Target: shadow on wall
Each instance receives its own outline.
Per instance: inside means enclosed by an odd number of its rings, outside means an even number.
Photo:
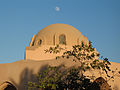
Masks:
[[[33,71],[34,70],[28,70],[30,69],[26,68],[21,72],[20,79],[20,81],[18,85],[13,79],[10,79],[10,81],[14,83],[14,84],[17,88],[19,90],[28,90],[28,81],[36,82],[37,81],[36,74],[38,73],[34,74]],[[38,72],[42,72],[44,70],[49,66],[47,65],[45,65],[41,67]],[[8,90],[10,89],[6,89],[4,90]],[[12,90],[13,90],[13,89],[12,88]]]
[[[33,72],[34,71],[27,68],[25,68],[21,73],[20,78],[19,76],[20,80],[18,85],[13,79],[9,80],[15,84],[13,86],[12,84],[8,82],[9,84],[7,85],[9,86],[2,90],[18,90],[16,89],[21,90],[28,90],[28,84],[29,80],[31,82],[36,82],[37,84],[38,79],[37,81],[36,75],[37,73],[34,74]],[[91,88],[93,89],[87,89],[90,90],[102,90],[104,89],[99,89],[102,88],[106,88],[107,86],[107,89],[104,90],[110,90],[112,89],[109,89],[109,86],[105,80],[101,77],[99,78],[98,78],[92,83]],[[62,64],[58,66],[59,68],[57,69],[63,72],[63,73],[67,70],[73,67],[66,68],[66,70],[63,66],[63,68],[61,67],[65,64]],[[39,73],[47,69],[49,65],[45,64],[47,65],[42,66],[38,71],[38,73]],[[101,84],[101,80],[105,82],[104,84],[100,85],[99,84],[98,82],[97,84],[98,80]],[[117,88],[117,86],[115,90],[119,90]],[[35,88],[34,90],[36,90]],[[11,88],[13,89],[10,89]]]

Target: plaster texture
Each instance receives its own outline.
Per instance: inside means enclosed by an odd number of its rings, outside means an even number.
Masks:
[[[89,42],[86,36],[83,36],[80,31],[75,28],[72,26],[65,24],[54,24],[50,25],[44,28],[37,33],[37,35],[34,35],[30,43],[30,46],[26,47],[25,52],[25,60],[44,60],[53,59],[57,56],[59,56],[62,54],[60,53],[59,55],[48,54],[43,53],[45,49],[49,49],[47,48],[55,46],[58,45],[60,45],[67,48],[72,48],[73,45],[78,45],[82,43],[80,42],[83,42],[88,45],[89,43]],[[63,35],[65,40],[64,44],[61,44],[60,41],[60,36]]]
[[[27,90],[27,85],[28,81],[35,81],[36,79],[35,80],[35,75],[39,72],[40,72],[45,68],[50,65],[50,66],[54,66],[65,65],[66,67],[65,69],[75,66],[79,66],[80,63],[78,62],[73,62],[72,59],[64,59],[62,58],[58,60],[55,59],[47,60],[40,61],[28,60],[29,61],[23,60],[16,62],[5,64],[1,64],[0,67],[0,77],[3,77],[0,80],[0,90],[1,90],[2,86],[6,87],[5,86],[6,82],[4,85],[3,83],[7,81],[7,82],[11,82],[18,90]],[[108,84],[112,86],[113,90],[120,90],[120,75],[117,75],[117,77],[115,77],[114,82],[112,80],[108,81]],[[98,77],[102,76],[100,75],[99,71],[95,70],[91,71],[89,71],[84,74],[89,75],[93,75],[93,74],[97,77]],[[120,63],[117,63],[111,62],[112,66],[111,64],[111,69],[114,70],[115,70],[117,67],[119,72],[120,68]],[[105,77],[105,75],[103,73],[102,77],[106,78]],[[109,74],[112,75],[112,73]]]

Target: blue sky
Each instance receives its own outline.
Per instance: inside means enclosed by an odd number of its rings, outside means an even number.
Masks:
[[[19,60],[24,59],[25,46],[29,46],[32,36],[38,32],[43,28],[51,24],[60,23],[68,24],[71,25],[79,30],[82,34],[87,36],[87,38],[93,42],[93,46],[97,48],[98,52],[103,56],[108,58],[111,61],[120,63],[120,0],[0,0],[0,63],[7,63],[14,62]]]

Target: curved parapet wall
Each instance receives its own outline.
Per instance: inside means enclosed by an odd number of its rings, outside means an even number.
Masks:
[[[41,72],[43,70],[48,66],[50,65],[51,66],[58,66],[63,65],[65,66],[64,70],[70,68],[74,66],[79,66],[80,64],[80,62],[76,62],[72,61],[72,59],[61,58],[57,60],[53,59],[51,60],[37,61],[33,61],[31,60],[27,61],[23,60],[12,63],[4,64],[0,64],[0,86],[3,87],[8,85],[9,84],[3,82],[8,81],[12,83],[12,85],[13,85],[19,90],[27,90],[27,84],[29,81],[33,81],[36,80],[36,74]],[[108,84],[111,85],[112,90],[120,90],[120,73],[119,76],[114,78],[114,82],[111,80],[108,81]],[[86,76],[90,75],[88,76],[93,76],[93,74],[96,78],[101,77],[100,71],[98,70],[92,70],[85,73]],[[111,66],[110,66],[112,71],[115,71],[117,67],[117,71],[120,71],[120,63],[117,63],[111,62]],[[104,74],[102,74],[102,77],[105,78]],[[111,73],[109,73],[109,75],[114,75]],[[2,84],[4,83],[4,85]],[[2,90],[1,88],[0,90]]]

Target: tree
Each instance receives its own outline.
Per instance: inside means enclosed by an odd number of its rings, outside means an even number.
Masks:
[[[58,45],[54,47],[50,47],[50,48],[45,50],[46,53],[56,53],[54,54],[60,53],[63,49],[64,51],[64,53],[60,56],[56,57],[56,59],[63,58],[72,58],[72,60],[76,62],[79,61],[80,63],[80,64],[77,68],[75,67],[72,68],[63,72],[60,71],[62,70],[58,70],[59,66],[57,67],[53,67],[49,66],[46,70],[39,74],[38,73],[37,79],[38,77],[38,83],[29,82],[28,84],[29,88],[37,88],[50,89],[48,90],[54,89],[54,90],[58,89],[62,90],[60,89],[79,90],[89,90],[89,88],[92,82],[91,81],[92,78],[88,76],[84,75],[84,71],[85,72],[89,70],[95,70],[95,69],[104,71],[109,79],[110,78],[112,77],[108,75],[108,71],[111,71],[109,65],[111,65],[107,58],[103,58],[103,60],[99,60],[100,54],[97,52],[96,52],[91,43],[90,41],[89,44],[90,45],[85,45],[82,41],[81,45],[74,45],[71,50],[67,50],[64,48],[62,48]]]
[[[63,50],[65,51],[61,57],[59,56],[56,57],[56,59],[58,59],[62,57],[63,58],[70,58],[72,57],[74,62],[79,61],[81,63],[79,67],[79,68],[81,72],[82,73],[88,70],[93,69],[100,69],[98,70],[102,69],[107,75],[109,77],[108,73],[107,72],[107,71],[111,71],[109,67],[110,64],[111,66],[111,64],[108,60],[107,58],[103,58],[103,60],[100,60],[98,59],[100,55],[97,51],[96,52],[94,47],[93,49],[92,43],[93,42],[89,41],[89,45],[85,45],[82,41],[81,45],[74,45],[72,48],[72,50],[67,50],[67,52],[65,48],[62,48],[58,45],[54,47],[50,47],[50,48],[45,50],[46,53],[55,53],[55,54],[59,53]]]

